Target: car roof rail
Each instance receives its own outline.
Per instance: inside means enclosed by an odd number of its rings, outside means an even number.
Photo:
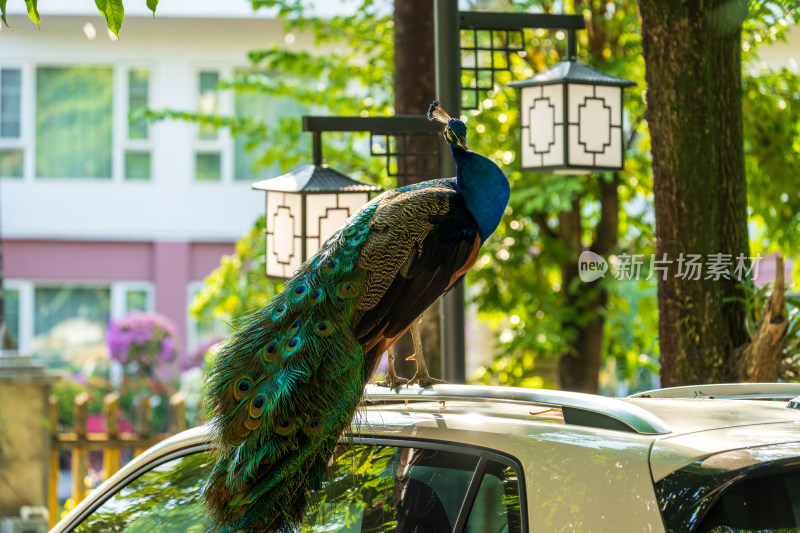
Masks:
[[[637,393],[629,396],[629,398],[671,398],[676,399],[687,398],[732,399],[761,400],[788,401],[800,395],[800,383],[730,383],[728,384],[713,384],[693,385],[658,389]]]
[[[438,401],[503,402],[541,405],[561,409],[566,424],[576,425],[632,432],[643,434],[668,434],[672,430],[660,419],[649,411],[623,400],[588,394],[552,390],[489,386],[451,385],[447,384],[424,388],[416,387],[400,387],[393,389],[369,385],[365,388],[364,403],[383,404],[416,401]]]

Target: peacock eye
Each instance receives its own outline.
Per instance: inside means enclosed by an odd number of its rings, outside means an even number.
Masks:
[[[297,286],[299,287],[295,288],[294,293],[297,295],[302,295],[305,291],[306,290],[304,286]]]
[[[291,422],[288,420],[283,420],[279,423],[279,427],[283,429],[286,429],[290,427],[291,426]]]
[[[263,397],[259,397],[254,400],[253,405],[254,408],[259,409],[264,406],[265,401]]]
[[[311,428],[315,428],[319,426],[319,422],[316,420],[312,420],[308,423]]]
[[[250,387],[250,383],[246,380],[241,380],[238,385],[238,389],[242,392],[246,392],[248,391]]]
[[[298,340],[297,339],[293,339],[289,341],[288,345],[290,348],[294,348],[298,344]]]
[[[269,344],[266,349],[268,353],[274,353],[277,349],[277,343],[273,342]]]

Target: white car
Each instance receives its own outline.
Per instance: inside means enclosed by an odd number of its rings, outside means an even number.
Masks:
[[[372,386],[366,388],[364,406],[352,423],[352,437],[341,441],[321,487],[312,495],[313,504],[300,530],[336,532],[633,532],[729,532],[798,531],[800,519],[800,406],[790,400],[800,395],[800,384],[733,384],[662,389],[620,399],[559,391],[456,385],[391,390]],[[206,427],[197,427],[167,439],[143,453],[105,482],[55,526],[52,532],[206,532],[206,515],[200,499],[203,485],[213,463]]]

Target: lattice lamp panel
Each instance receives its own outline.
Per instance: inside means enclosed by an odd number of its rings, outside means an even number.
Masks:
[[[622,87],[567,83],[522,87],[521,92],[521,166],[523,171],[542,171],[568,174],[620,170],[623,164],[622,105]]]
[[[365,192],[351,193],[337,193],[303,194],[267,191],[266,207],[266,273],[268,277],[285,279],[291,277],[306,259],[316,253],[332,234],[340,228],[348,218],[370,200],[370,194]]]

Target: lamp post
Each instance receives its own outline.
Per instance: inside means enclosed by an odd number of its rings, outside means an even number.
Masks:
[[[322,245],[348,218],[369,201],[371,195],[382,190],[379,186],[363,183],[353,179],[323,163],[322,132],[369,132],[371,136],[386,136],[386,150],[380,152],[373,149],[374,144],[370,138],[371,155],[386,157],[390,174],[397,175],[399,171],[392,171],[391,161],[411,157],[416,159],[418,172],[422,172],[422,162],[427,158],[438,159],[439,153],[420,150],[391,148],[389,137],[439,136],[441,127],[421,116],[370,117],[303,116],[303,130],[312,133],[313,163],[280,176],[255,183],[252,188],[266,192],[266,276],[277,279],[288,279],[303,262],[317,252]],[[410,176],[415,172],[406,165],[397,165],[403,167],[403,175]],[[405,147],[412,143],[400,143]]]
[[[525,52],[524,29],[562,30],[566,32],[567,63],[520,83],[526,91],[520,101],[531,103],[534,110],[523,116],[522,170],[572,172],[591,172],[617,169],[622,166],[621,119],[621,88],[633,83],[601,73],[577,62],[577,31],[585,29],[583,15],[479,12],[460,12],[457,0],[434,0],[434,24],[436,55],[436,85],[437,97],[443,107],[453,116],[459,116],[462,108],[478,108],[482,94],[495,89],[495,73],[510,68],[509,54]],[[465,301],[462,285],[451,291],[443,300],[442,325],[443,354],[446,380],[457,383],[465,381],[465,340],[464,317]],[[557,97],[548,102],[541,95],[554,93],[557,89],[544,86],[562,86],[560,115],[551,109]],[[454,175],[455,169],[448,153],[443,151],[441,164],[444,175]],[[537,121],[546,116],[552,117],[550,124],[542,130],[538,129]],[[461,34],[466,31],[474,32],[471,41],[462,47]],[[477,34],[482,31],[489,32],[488,42],[481,43]],[[472,76],[467,84],[462,83],[462,71],[471,72]],[[603,131],[593,131],[587,127],[599,123],[605,126]],[[545,149],[555,154],[544,159]],[[555,152],[564,152],[560,163]],[[498,54],[506,60],[495,62]],[[558,134],[553,129],[558,125],[562,126]],[[468,64],[461,64],[464,58],[469,58]],[[554,146],[560,142],[560,151]]]

